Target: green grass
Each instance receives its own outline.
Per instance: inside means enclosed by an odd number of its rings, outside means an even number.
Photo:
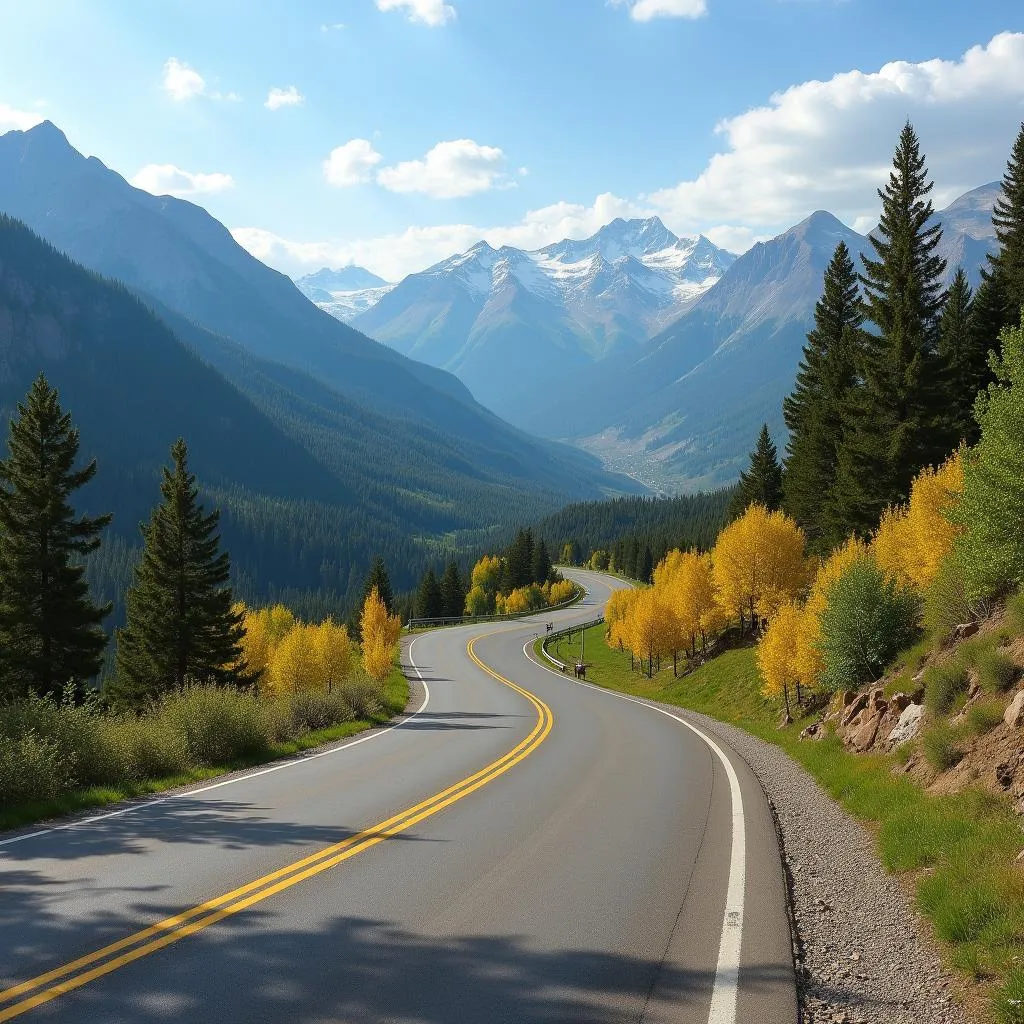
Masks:
[[[395,666],[383,686],[381,713],[377,715],[357,720],[348,721],[323,729],[308,732],[290,740],[274,743],[263,753],[257,756],[234,759],[218,765],[192,768],[188,771],[135,782],[124,782],[114,785],[92,786],[75,789],[48,800],[36,801],[0,808],[0,829],[9,829],[68,814],[98,808],[127,799],[137,798],[212,779],[224,774],[292,756],[307,750],[343,739],[382,724],[403,711],[408,701],[408,683],[399,667]]]
[[[881,862],[893,873],[911,873],[919,906],[947,946],[952,964],[987,987],[994,1016],[1003,1024],[1024,1024],[1024,873],[1015,865],[1016,857],[1024,845],[1020,823],[1005,799],[978,788],[949,796],[932,796],[894,768],[908,755],[851,755],[834,737],[818,741],[798,741],[806,719],[780,730],[780,706],[762,697],[753,649],[730,650],[684,678],[673,679],[671,662],[650,680],[631,670],[629,654],[607,648],[603,624],[588,630],[585,643],[589,682],[637,696],[651,698],[704,713],[736,725],[788,751],[843,807],[872,826]],[[579,634],[551,643],[550,652],[565,662],[579,657]],[[974,731],[992,720],[995,705],[979,704],[965,728]],[[913,665],[919,655],[916,651],[904,664]]]

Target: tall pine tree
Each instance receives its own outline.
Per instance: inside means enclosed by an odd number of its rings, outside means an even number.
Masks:
[[[772,440],[766,423],[761,428],[755,449],[750,453],[750,464],[747,472],[742,472],[730,508],[730,518],[738,518],[752,504],[756,502],[764,505],[771,511],[779,509],[783,501],[782,471],[778,461],[776,446]]]
[[[793,392],[784,401],[783,409],[785,421],[790,433],[783,484],[786,511],[804,528],[811,550],[827,550],[839,539],[831,536],[827,504],[835,482],[845,406],[856,378],[854,361],[857,333],[863,321],[856,270],[848,246],[840,240],[824,275],[822,295],[815,306],[815,326],[808,334]]]
[[[445,613],[442,591],[434,571],[431,566],[425,573],[421,580],[416,594],[415,605],[415,617],[426,619],[434,619],[441,618]]]
[[[547,546],[543,538],[538,538],[535,543],[532,558],[532,581],[542,586],[550,578],[552,571],[552,563]]]
[[[160,503],[154,508],[149,523],[141,527],[145,549],[127,597],[127,623],[118,633],[117,672],[111,695],[121,703],[138,704],[153,696],[192,684],[245,684],[251,681],[241,655],[242,615],[233,611],[229,553],[220,551],[218,510],[207,514],[198,500],[196,478],[188,471],[186,443],[180,438],[171,448],[173,468],[163,468]]]
[[[902,130],[888,183],[878,194],[882,201],[882,216],[876,233],[870,236],[876,259],[862,255],[866,318],[872,326],[859,332],[858,370],[862,383],[846,407],[833,506],[837,529],[865,533],[875,527],[885,506],[906,500],[912,479],[923,466],[940,461],[948,453],[949,441],[941,429],[944,400],[938,347],[945,261],[935,253],[941,239],[941,225],[930,223],[934,210],[928,196],[932,188],[916,134],[909,121]]]
[[[57,393],[40,373],[10,424],[8,457],[0,462],[0,694],[18,698],[29,692],[58,697],[69,682],[79,689],[99,672],[107,640],[100,623],[111,612],[111,605],[97,606],[90,598],[82,558],[100,545],[99,535],[112,516],[76,518],[68,498],[96,475],[96,461],[75,470],[80,442],[69,413],[62,411]]]
[[[377,556],[374,561],[364,583],[361,607],[364,606],[374,587],[376,587],[379,596],[388,612],[391,613],[394,597],[389,575],[383,557]]]
[[[978,429],[973,410],[977,394],[985,388],[991,376],[988,364],[988,347],[982,344],[973,322],[973,294],[963,267],[958,267],[946,295],[940,322],[939,352],[944,376],[944,389],[948,396],[946,405],[947,433],[953,445],[962,440],[972,445],[977,439]]]
[[[1001,184],[1001,193],[995,204],[993,215],[993,223],[999,247],[996,253],[990,254],[987,278],[991,279],[1002,307],[1003,322],[998,327],[1017,327],[1024,304],[1024,124],[1022,124],[1014,144]],[[996,348],[996,338],[992,338],[989,347]]]
[[[466,595],[466,588],[457,564],[454,560],[450,560],[447,565],[440,584],[443,608],[443,616],[448,617],[459,617],[463,615]]]

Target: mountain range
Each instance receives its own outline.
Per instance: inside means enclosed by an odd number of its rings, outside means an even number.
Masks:
[[[322,309],[344,323],[350,323],[355,317],[371,308],[396,286],[359,266],[347,266],[339,269],[325,268],[299,278],[295,282],[299,290]]]
[[[527,424],[522,409],[540,374],[554,382],[565,380],[579,369],[623,350],[632,350],[686,310],[732,264],[734,257],[702,237],[678,238],[656,218],[644,220],[615,220],[584,241],[565,240],[532,252],[505,246],[496,249],[484,242],[405,279],[352,320],[352,325],[405,354],[457,374],[479,400],[505,418]]]
[[[43,368],[68,392],[70,408],[111,481],[113,468],[135,483],[109,492],[119,531],[137,541],[136,524],[155,494],[157,469],[177,433],[185,434],[209,491],[223,507],[241,575],[261,597],[292,591],[353,594],[374,553],[393,554],[397,587],[409,586],[442,537],[487,529],[561,506],[569,498],[636,489],[635,483],[604,472],[597,459],[575,448],[532,438],[481,406],[453,375],[407,358],[328,316],[305,298],[289,279],[263,265],[235,243],[228,230],[202,209],[178,198],[156,197],[133,187],[95,158],[82,157],[55,126],[47,123],[0,137],[0,209],[54,246],[40,257],[22,225],[6,221],[16,252],[5,265],[10,285],[0,324],[24,288],[35,298],[33,329],[0,330],[0,409],[10,410],[23,395],[29,370]],[[138,322],[115,347],[109,340],[103,319],[117,294],[135,302],[118,322]],[[50,278],[74,280],[73,297],[49,286]],[[163,372],[170,351],[177,361],[174,375]],[[117,414],[119,402],[134,411],[128,420]],[[46,325],[52,319],[60,326],[50,341]]]
[[[762,422],[767,422],[781,445],[786,440],[780,405],[791,387],[827,265],[840,238],[856,256],[871,251],[869,239],[820,210],[797,225],[736,258],[703,238],[678,238],[657,219],[614,221],[586,240],[564,240],[534,252],[479,244],[399,283],[352,320],[353,325],[402,352],[456,373],[481,401],[513,423],[548,437],[566,439],[599,456],[608,468],[627,473],[655,489],[692,490],[734,481]],[[994,237],[990,214],[1000,186],[994,182],[965,194],[936,215],[943,228],[941,255],[948,261],[947,280],[961,264],[975,286]]]

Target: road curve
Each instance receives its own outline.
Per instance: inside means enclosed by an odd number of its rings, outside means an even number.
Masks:
[[[455,1024],[657,1021],[708,1024],[790,1024],[797,1016],[783,875],[771,816],[757,782],[739,757],[652,707],[573,682],[529,660],[528,647],[545,619],[541,617],[420,634],[406,649],[418,711],[401,724],[330,751],[65,827],[0,836],[0,1021],[332,1021]],[[578,572],[589,590],[586,602],[548,617],[563,625],[595,617],[616,580]]]

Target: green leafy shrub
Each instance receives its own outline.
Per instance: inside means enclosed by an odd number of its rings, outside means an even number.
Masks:
[[[157,715],[164,718],[184,736],[190,756],[200,765],[216,766],[242,758],[267,754],[273,741],[271,724],[264,708],[253,694],[229,688],[205,687],[192,687],[166,697],[158,705]]]
[[[296,734],[322,730],[341,723],[353,720],[356,716],[343,688],[340,686],[327,693],[308,690],[291,694],[288,699],[288,714],[291,731]]]
[[[885,575],[871,557],[862,557],[851,563],[828,590],[826,606],[821,617],[821,638],[819,645],[824,667],[822,675],[823,686],[831,690],[855,687],[865,682],[877,680],[896,653],[911,643],[917,632],[919,604],[916,596]]]
[[[0,805],[8,806],[52,799],[70,787],[74,779],[73,758],[52,739],[29,731],[18,737],[0,735]]]
[[[340,684],[340,688],[351,708],[355,718],[361,720],[370,720],[383,714],[383,702],[381,688],[376,682],[364,674],[354,673]]]
[[[993,647],[980,649],[973,661],[977,672],[980,685],[990,693],[998,693],[1008,690],[1016,679],[1018,674],[1017,667],[1007,654]]]
[[[945,772],[956,766],[963,757],[959,732],[944,722],[938,722],[922,736],[922,748],[927,762],[937,772]]]
[[[954,545],[954,554],[970,595],[981,597],[997,594],[1024,582],[1024,532],[1021,528],[1020,510],[1024,505],[1024,399],[1024,314],[1022,310],[1021,327],[1004,328],[1000,335],[1000,353],[991,363],[996,382],[978,396],[976,413],[981,435],[964,464],[964,486],[962,496],[949,515],[964,528]]]
[[[923,679],[925,686],[925,706],[934,718],[947,714],[966,693],[969,685],[968,673],[963,664],[958,661],[930,667],[925,671]]]

